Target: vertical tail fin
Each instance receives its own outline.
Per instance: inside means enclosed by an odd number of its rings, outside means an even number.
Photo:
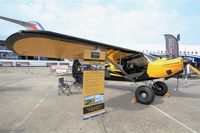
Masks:
[[[32,24],[27,28],[30,30],[45,30],[42,25],[38,22],[34,21],[30,21],[32,22],[28,22]]]

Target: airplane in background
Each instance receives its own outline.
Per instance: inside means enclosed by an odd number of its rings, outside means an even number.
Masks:
[[[6,17],[0,16],[0,19],[13,23],[20,25],[24,27],[25,27],[26,30],[45,30],[42,25],[38,22],[34,21],[27,22],[19,20]]]
[[[179,55],[182,57],[186,57],[190,59],[194,62],[196,62],[200,63],[200,47],[197,45],[188,45],[180,44],[179,47]],[[162,57],[162,56],[166,55],[166,50],[165,45],[159,44],[140,44],[140,46],[135,46],[135,50],[153,55]]]
[[[58,61],[52,60],[53,59],[47,60],[46,61],[46,57],[38,57],[37,55],[36,59],[27,59],[25,60],[15,54],[12,51],[8,50],[0,50],[0,59],[4,59],[2,60],[0,60],[0,62],[12,62],[13,66],[15,66],[16,62],[23,62],[23,59],[25,63],[26,62],[29,62],[29,65],[32,66],[48,66],[49,63],[62,64],[66,64],[66,63],[70,65],[71,67],[72,63],[72,62],[68,60],[63,59]],[[39,30],[43,31],[45,30],[44,28],[39,22],[33,21],[26,22],[21,20],[14,19],[6,17],[0,16],[0,19],[3,20],[20,25],[26,29],[27,30]],[[5,40],[0,40],[0,44],[1,46],[5,46]],[[5,39],[5,36],[4,37]],[[3,56],[4,55],[6,56]]]
[[[19,20],[6,17],[0,16],[0,19],[3,20],[13,23],[23,26],[26,30],[45,30],[42,25],[38,22],[34,21],[27,22]],[[4,35],[4,39],[0,38],[0,46],[4,46],[4,41],[5,37]]]

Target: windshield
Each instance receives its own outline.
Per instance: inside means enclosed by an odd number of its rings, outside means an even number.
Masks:
[[[148,62],[152,62],[158,59],[159,58],[152,55],[145,53],[143,53],[145,57],[148,61]]]

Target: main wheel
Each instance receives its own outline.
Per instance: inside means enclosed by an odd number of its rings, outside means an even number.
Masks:
[[[148,86],[143,85],[139,87],[138,87],[135,93],[136,99],[139,103],[146,104],[151,104],[153,101],[155,97],[154,91]]]
[[[155,94],[156,95],[160,96],[164,96],[168,91],[168,88],[166,84],[165,83],[161,81],[158,81],[154,83],[152,88]]]
[[[80,71],[81,63],[78,61],[80,60],[74,60],[73,63],[72,70],[72,74],[73,78],[75,78],[77,73],[80,73],[81,69]]]

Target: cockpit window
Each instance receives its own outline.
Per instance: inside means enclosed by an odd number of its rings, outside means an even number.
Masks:
[[[121,60],[123,68],[123,70],[127,72],[128,74],[132,74],[137,73],[145,72],[146,68],[147,70],[148,60],[142,55],[144,54],[139,53],[137,54],[136,54],[122,58]]]
[[[148,62],[152,62],[158,59],[159,58],[152,55],[144,53],[143,53],[145,57],[148,61]]]

